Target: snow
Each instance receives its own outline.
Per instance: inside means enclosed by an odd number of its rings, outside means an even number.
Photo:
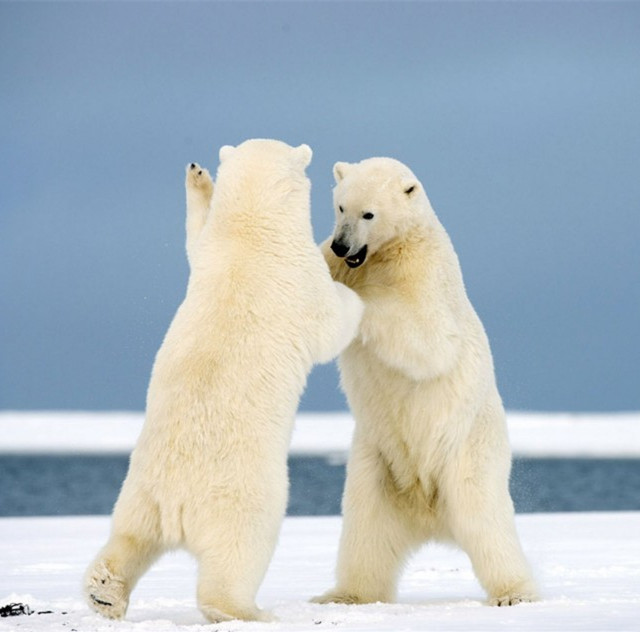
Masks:
[[[103,620],[85,606],[80,590],[83,571],[108,536],[108,517],[0,518],[0,606],[13,602],[26,603],[39,614],[0,619],[0,631],[66,630],[80,632],[169,632],[188,630],[302,632],[308,630],[380,631],[423,630],[640,630],[640,512],[622,513],[527,514],[516,517],[524,547],[541,585],[543,600],[510,608],[490,608],[464,554],[457,550],[429,544],[413,557],[403,576],[397,603],[354,606],[310,604],[307,599],[331,587],[340,527],[340,518],[286,518],[277,550],[258,597],[259,604],[273,612],[278,621],[268,624],[235,622],[208,627],[195,604],[196,563],[183,551],[166,555],[145,575],[134,592],[125,622]],[[0,453],[127,452],[133,447],[144,419],[141,413],[33,412],[0,412]],[[640,413],[584,415],[508,413],[508,423],[515,455],[549,456],[640,457]],[[290,451],[294,454],[345,457],[354,427],[349,414],[299,414]]]
[[[104,452],[108,453],[129,452],[133,447],[143,424],[143,414],[135,412],[23,412],[0,411],[0,453],[89,453]],[[523,413],[509,411],[506,417],[514,455],[537,457],[549,456],[582,457],[640,457],[640,412],[595,414]],[[348,413],[300,413],[297,418],[290,453],[298,455],[333,455],[342,459],[347,454],[353,430],[353,420]]]
[[[206,623],[195,604],[196,565],[192,558],[182,552],[167,554],[145,575],[133,593],[128,614],[123,622],[108,621],[91,612],[82,600],[80,584],[84,570],[106,538],[110,521],[105,517],[31,518],[0,518],[0,606],[12,602],[28,603],[33,610],[53,613],[0,619],[0,631],[74,630],[78,632],[162,632],[211,630],[226,631],[302,632],[309,630],[379,631],[448,630],[639,630],[640,600],[640,513],[518,514],[517,522],[522,541],[539,581],[543,597],[540,602],[507,608],[488,607],[465,555],[454,549],[429,544],[413,557],[402,578],[397,603],[354,606],[309,604],[308,599],[331,586],[340,526],[340,518],[286,518],[277,550],[257,599],[260,605],[272,611],[278,620],[268,624],[237,622],[205,627]]]

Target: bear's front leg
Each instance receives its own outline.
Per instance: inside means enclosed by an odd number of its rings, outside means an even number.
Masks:
[[[320,330],[321,334],[314,359],[314,362],[324,363],[332,360],[348,347],[357,335],[364,310],[364,304],[356,292],[339,282],[330,282],[338,297],[338,310],[334,317],[335,322],[327,323],[324,329]],[[325,334],[328,329],[331,335]]]
[[[187,255],[190,265],[192,264],[196,245],[206,221],[209,211],[213,194],[214,183],[208,171],[197,163],[190,163],[186,168],[185,188],[186,192],[186,247]]]
[[[401,372],[411,379],[417,381],[436,379],[450,371],[456,364],[461,342],[460,332],[451,312],[445,303],[431,305],[427,308],[414,299],[403,298],[402,293],[388,288],[368,287],[361,293],[366,306],[360,328],[360,336],[362,343],[386,365]]]

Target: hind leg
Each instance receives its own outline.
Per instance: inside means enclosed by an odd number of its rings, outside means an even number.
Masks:
[[[128,607],[130,594],[138,579],[157,557],[161,550],[154,544],[131,535],[121,534],[113,534],[107,543],[87,571],[85,578],[85,592],[88,604],[95,611],[107,618],[116,619],[123,618]]]
[[[317,603],[355,603],[390,602],[395,599],[400,572],[410,552],[418,546],[422,538],[402,514],[397,505],[393,489],[386,484],[388,473],[376,447],[355,437],[349,461],[343,501],[343,525],[339,548],[336,574],[337,582],[335,588],[311,600]]]
[[[283,457],[281,464],[266,474],[256,459],[253,464],[254,471],[240,481],[241,487],[233,489],[212,490],[209,502],[202,502],[187,509],[184,515],[185,536],[188,547],[198,560],[199,566],[197,594],[199,608],[207,619],[213,623],[234,619],[266,621],[270,618],[255,605],[255,598],[274,551],[286,506],[287,492],[286,461]]]
[[[121,619],[125,615],[129,602],[129,596],[139,578],[157,558],[162,551],[157,513],[152,505],[140,497],[123,498],[122,493],[114,511],[112,533],[108,541],[87,570],[84,579],[84,591],[88,605],[95,611],[108,619]]]
[[[484,464],[477,462],[472,465],[461,465],[454,478],[449,480],[448,499],[448,521],[453,538],[469,556],[478,579],[487,592],[490,604],[503,606],[538,600],[537,589],[530,569],[521,547],[515,526],[513,505],[508,488],[509,460],[505,458],[503,464],[499,465],[500,455],[492,454]]]
[[[199,561],[197,597],[199,608],[209,622],[214,623],[239,619],[249,621],[271,621],[269,614],[259,609],[255,603],[255,596],[265,573],[267,564],[257,564],[247,556],[237,555],[232,563],[239,564],[238,568],[231,570],[227,566],[231,561],[223,555],[214,554],[202,556]],[[252,539],[242,544],[250,555],[250,547],[256,542]]]
[[[487,592],[490,605],[506,606],[538,600],[537,589],[518,539],[512,512],[503,508],[490,508],[486,507],[478,512],[461,512],[451,525],[454,538],[470,557],[476,576]],[[511,506],[511,500],[508,494],[503,494],[500,502]]]

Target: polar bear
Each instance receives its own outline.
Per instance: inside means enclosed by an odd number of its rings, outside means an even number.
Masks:
[[[223,146],[214,190],[210,175],[194,162],[187,167],[187,251],[191,270],[186,295],[173,320],[156,357],[148,390],[145,422],[114,510],[110,538],[85,575],[85,593],[90,607],[108,618],[124,617],[133,585],[163,551],[182,546],[195,556],[199,564],[197,595],[199,608],[211,623],[234,619],[261,620],[269,617],[255,606],[255,596],[273,552],[287,503],[287,453],[297,404],[313,362],[329,362],[356,334],[363,307],[356,293],[331,279],[326,263],[312,237],[310,218],[310,182],[304,174],[312,153],[306,144],[296,148],[274,140],[249,140],[237,147]]]
[[[356,603],[394,600],[402,565],[412,551],[429,539],[453,541],[469,554],[475,572],[493,605],[509,605],[536,599],[536,586],[520,546],[514,523],[514,511],[508,488],[511,459],[503,407],[495,381],[492,357],[486,333],[466,294],[457,256],[418,179],[404,164],[389,158],[371,158],[355,164],[341,162],[334,165],[334,199],[336,222],[333,236],[321,246],[334,278],[357,291],[366,304],[359,335],[339,358],[342,385],[356,422],[343,499],[343,526],[338,557],[336,587],[314,601]]]

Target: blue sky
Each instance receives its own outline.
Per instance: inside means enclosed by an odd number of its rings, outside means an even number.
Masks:
[[[640,3],[465,3],[0,3],[0,409],[142,409],[153,358],[186,287],[187,267],[184,252],[184,164],[195,160],[215,170],[218,147],[256,136],[310,144],[314,233],[319,242],[332,231],[332,163],[386,154],[406,162],[421,179],[460,256],[467,289],[490,335],[501,393],[508,408],[544,410],[619,410],[640,408],[640,176]],[[314,369],[301,407],[310,411],[345,408],[334,367]]]

